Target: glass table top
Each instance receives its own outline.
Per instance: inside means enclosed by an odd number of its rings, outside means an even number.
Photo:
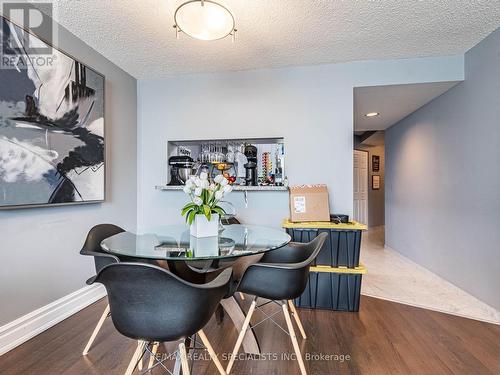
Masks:
[[[223,230],[219,232],[219,236],[201,238],[191,237],[188,225],[170,225],[158,227],[140,234],[136,234],[129,232],[123,232],[103,240],[100,245],[104,250],[114,255],[161,260],[200,260],[234,258],[261,253],[282,247],[290,242],[291,238],[285,231],[269,227],[233,224],[224,226]]]

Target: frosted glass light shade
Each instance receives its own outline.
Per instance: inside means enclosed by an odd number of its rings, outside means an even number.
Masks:
[[[184,33],[196,39],[209,41],[220,39],[232,34],[235,28],[234,18],[227,8],[215,2],[207,0],[192,0],[181,5],[176,11],[174,16],[175,26]]]

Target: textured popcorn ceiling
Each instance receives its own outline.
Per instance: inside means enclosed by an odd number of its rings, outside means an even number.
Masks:
[[[54,18],[93,48],[137,78],[150,78],[196,72],[228,71],[374,59],[405,58],[456,54],[464,52],[500,26],[500,0],[357,0],[217,0],[233,11],[238,30],[236,43],[232,43],[230,38],[211,42],[195,41],[184,35],[177,41],[173,28],[173,12],[185,0],[55,0],[57,7]]]

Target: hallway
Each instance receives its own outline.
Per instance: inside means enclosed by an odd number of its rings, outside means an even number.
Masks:
[[[362,295],[374,297],[428,309],[498,324],[500,324],[500,312],[486,304],[435,274],[417,264],[390,248],[384,246],[384,226],[379,226],[371,229],[363,233],[361,255],[361,262],[366,266],[368,273],[363,277],[362,288]]]

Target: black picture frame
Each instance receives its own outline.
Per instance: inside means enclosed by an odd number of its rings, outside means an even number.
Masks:
[[[380,170],[380,156],[376,155],[372,155],[372,172],[379,172]]]

